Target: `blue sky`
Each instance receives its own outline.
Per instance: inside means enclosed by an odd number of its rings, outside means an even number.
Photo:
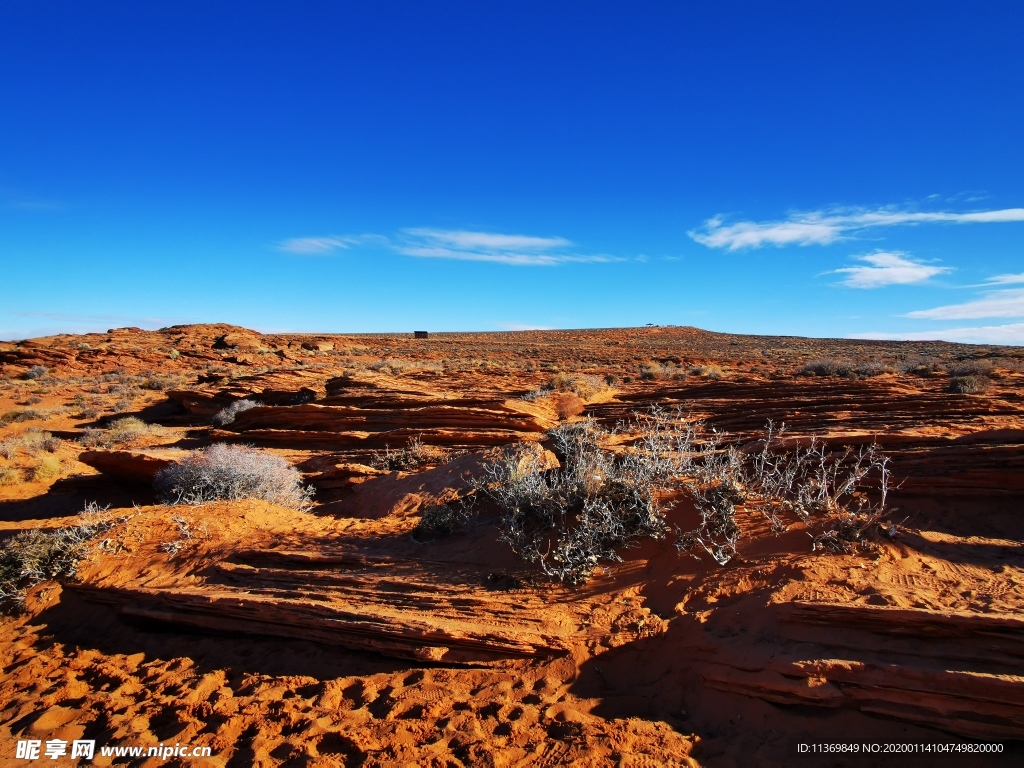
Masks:
[[[65,3],[7,0],[0,9],[0,338],[189,322],[231,322],[261,330],[337,332],[601,327],[672,323],[740,333],[913,338],[1024,344],[1024,58],[1019,51],[1024,9],[1020,2],[693,2]]]

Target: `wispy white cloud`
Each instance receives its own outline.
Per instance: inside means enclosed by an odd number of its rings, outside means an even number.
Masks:
[[[338,249],[346,249],[351,245],[345,238],[334,236],[323,236],[319,237],[300,237],[287,239],[277,244],[278,249],[289,253],[301,255],[319,255],[326,254]]]
[[[431,258],[498,263],[515,266],[553,266],[566,263],[588,263],[621,261],[622,259],[604,254],[588,255],[571,252],[572,242],[562,237],[542,237],[459,230],[415,229],[402,230],[400,241],[393,247],[401,254],[418,258]]]
[[[936,275],[949,272],[952,268],[929,265],[908,258],[905,252],[877,252],[855,257],[867,264],[837,269],[834,273],[845,274],[846,278],[841,283],[848,287],[866,289],[878,288],[891,285],[921,283]]]
[[[943,320],[975,319],[984,318],[1009,318],[1024,317],[1024,288],[992,290],[981,298],[964,303],[942,306],[931,309],[914,311],[907,314],[907,317],[920,319]]]
[[[348,249],[360,246],[377,246],[411,257],[487,262],[518,266],[554,266],[567,263],[595,263],[624,261],[624,259],[606,254],[581,254],[573,251],[573,243],[566,238],[554,236],[548,237],[463,230],[450,230],[423,228],[408,228],[391,237],[371,234],[341,236],[337,235],[292,238],[277,243],[278,250],[299,255],[325,255],[340,249]]]
[[[856,334],[852,338],[869,339],[916,340],[940,340],[965,343],[1011,345],[1024,345],[1024,322],[1003,325],[971,327],[965,327],[919,332],[880,332]]]
[[[542,237],[459,230],[444,230],[425,228],[412,228],[403,230],[404,234],[460,250],[473,250],[480,249],[488,251],[521,250],[536,250],[543,251],[571,246],[573,242],[561,237]]]
[[[988,284],[1017,284],[1024,283],[1024,273],[1019,273],[1017,274],[1007,274],[999,275],[989,278],[985,282]]]
[[[873,228],[932,223],[951,223],[955,224],[1024,222],[1024,208],[1016,208],[962,213],[954,212],[919,212],[896,209],[834,208],[821,211],[796,213],[784,220],[763,222],[745,221],[727,224],[723,216],[716,216],[706,222],[703,228],[689,232],[690,237],[705,246],[733,251],[748,248],[758,248],[768,245],[780,246],[795,245],[827,245],[853,236],[857,233]]]

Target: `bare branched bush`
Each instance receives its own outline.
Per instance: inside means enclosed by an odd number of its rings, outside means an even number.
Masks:
[[[113,523],[99,520],[106,510],[93,503],[85,506],[78,525],[50,530],[33,529],[21,532],[4,542],[0,552],[0,611],[11,613],[19,612],[24,604],[26,590],[39,583],[52,579],[68,580],[76,577],[78,564],[89,555],[89,541],[109,529]]]
[[[991,383],[989,379],[983,376],[956,376],[950,379],[948,390],[953,393],[960,394],[983,394],[989,390]]]
[[[456,504],[441,504],[431,503],[422,508],[420,520],[413,532],[413,537],[420,542],[450,535],[470,520],[469,510],[464,505]]]
[[[224,426],[233,423],[239,413],[258,407],[262,407],[263,403],[254,400],[246,399],[241,399],[233,402],[218,412],[212,419],[213,423],[218,426]]]
[[[724,375],[724,371],[718,364],[707,364],[705,365],[694,366],[689,369],[689,374],[712,380],[720,380]]]
[[[405,448],[392,450],[387,444],[383,450],[373,451],[370,457],[370,466],[379,469],[389,471],[411,471],[427,465],[437,465],[448,461],[451,457],[450,451],[442,447],[423,444],[421,436],[417,435],[409,440]]]
[[[25,379],[34,380],[39,379],[47,375],[49,371],[47,367],[40,365],[33,366],[23,374]]]
[[[553,402],[555,408],[556,414],[561,421],[581,414],[585,409],[585,404],[582,398],[572,393],[566,393],[557,396]]]
[[[640,537],[663,538],[667,527],[649,486],[638,484],[599,444],[605,433],[591,420],[559,427],[548,433],[562,464],[557,470],[544,468],[539,453],[525,446],[507,447],[498,459],[485,466],[482,476],[474,481],[471,505],[484,500],[497,508],[499,536],[524,560],[538,564],[545,574],[570,584],[583,583],[600,563],[621,561],[618,550]]]
[[[258,499],[302,511],[308,511],[312,506],[313,488],[301,485],[301,474],[281,457],[251,447],[215,444],[208,448],[192,451],[184,459],[161,470],[154,481],[155,488],[166,503],[196,505],[219,500]]]
[[[991,375],[993,371],[993,365],[991,361],[987,360],[963,360],[948,367],[948,372],[951,376],[960,377],[985,377]]]
[[[809,361],[802,370],[803,375],[810,375],[826,377],[849,377],[855,374],[856,369],[856,365],[849,361],[832,358],[826,358]]]
[[[765,515],[776,534],[788,528],[787,518],[806,524],[814,549],[832,552],[851,552],[864,543],[867,534],[885,511],[891,475],[888,459],[874,446],[833,450],[814,438],[804,447],[788,448],[770,422],[759,450],[744,454],[722,433],[707,429],[702,422],[655,408],[617,426],[616,433],[633,438],[627,450],[617,453],[602,447],[609,435],[591,420],[563,425],[547,433],[562,466],[550,470],[537,451],[527,446],[508,446],[497,459],[485,465],[462,506],[425,511],[424,532],[449,531],[479,512],[481,506],[496,509],[499,535],[524,560],[538,564],[545,574],[573,585],[584,581],[603,563],[621,561],[620,550],[641,538],[662,539],[668,530],[667,513],[684,498],[693,504],[701,520],[688,532],[675,527],[677,550],[699,557],[705,554],[723,566],[736,556],[741,530],[735,517],[739,505]],[[868,497],[869,485],[873,488],[875,502]]]
[[[10,460],[14,459],[17,456],[18,450],[21,445],[21,441],[15,438],[7,438],[0,442],[0,456]]]
[[[35,420],[45,420],[50,417],[50,413],[46,411],[28,408],[18,411],[9,411],[0,416],[0,425],[5,425],[10,423],[23,422]]]
[[[78,441],[85,447],[109,447],[134,441],[145,435],[154,433],[157,429],[136,417],[125,417],[111,421],[106,429],[86,427]]]

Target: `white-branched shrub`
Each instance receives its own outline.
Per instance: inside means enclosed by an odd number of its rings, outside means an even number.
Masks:
[[[865,542],[865,534],[884,512],[891,476],[889,461],[875,446],[834,451],[814,438],[805,446],[785,450],[779,431],[770,422],[759,451],[744,454],[721,433],[706,429],[701,422],[655,409],[618,426],[617,431],[633,439],[627,451],[616,453],[601,446],[608,434],[592,421],[563,425],[548,433],[562,467],[546,469],[539,453],[527,446],[511,446],[484,468],[459,512],[437,507],[424,517],[423,532],[441,536],[479,512],[481,500],[497,510],[496,524],[501,537],[526,561],[537,563],[546,574],[574,585],[583,581],[602,563],[622,560],[617,551],[640,538],[662,539],[669,527],[665,515],[678,498],[690,499],[700,516],[698,525],[687,532],[675,527],[677,549],[695,556],[706,554],[723,566],[736,556],[741,531],[735,517],[738,504],[765,515],[777,534],[788,527],[787,518],[807,525],[814,549],[849,553]],[[867,486],[874,486],[875,502],[866,495]]]
[[[253,408],[263,406],[261,402],[248,399],[241,399],[233,402],[218,412],[212,419],[213,423],[218,426],[224,426],[233,423],[238,414],[242,412]]]
[[[196,505],[218,500],[258,499],[294,509],[308,511],[312,505],[313,488],[301,485],[301,474],[283,458],[246,446],[215,444],[207,448],[193,451],[180,461],[161,470],[155,478],[155,488],[166,503]]]
[[[26,590],[39,583],[52,579],[74,579],[79,562],[89,556],[89,541],[111,528],[112,522],[102,519],[107,509],[93,502],[86,505],[77,525],[53,529],[32,529],[20,532],[5,541],[0,549],[0,612],[17,613],[23,608]]]

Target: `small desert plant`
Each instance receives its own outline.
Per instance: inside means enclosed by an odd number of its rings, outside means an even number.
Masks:
[[[948,390],[953,393],[960,394],[982,394],[988,391],[990,387],[990,380],[983,376],[956,376],[950,379]]]
[[[87,505],[81,516],[79,525],[49,530],[34,529],[20,532],[6,541],[0,551],[0,610],[11,614],[22,609],[27,589],[49,579],[72,579],[76,576],[78,564],[89,554],[88,542],[110,528],[111,522],[102,522],[97,519],[106,510],[93,503]]]
[[[0,442],[0,456],[10,460],[15,458],[21,444],[20,440],[13,438],[8,438]]]
[[[853,371],[859,376],[869,378],[890,373],[895,373],[896,369],[889,365],[879,362],[870,361],[858,363]]]
[[[108,438],[112,443],[119,443],[132,441],[152,431],[152,427],[137,417],[124,417],[110,422],[107,430]]]
[[[967,360],[958,363],[949,367],[948,371],[951,376],[960,377],[985,377],[991,375],[993,370],[993,366],[991,362],[987,360]]]
[[[36,466],[32,469],[32,480],[39,482],[44,482],[58,476],[61,472],[62,466],[60,460],[54,456],[44,456]]]
[[[560,420],[564,420],[580,414],[585,410],[585,403],[580,397],[572,393],[568,393],[557,396],[554,400],[554,404],[557,416]]]
[[[803,375],[811,375],[825,377],[849,377],[855,374],[856,365],[849,361],[832,358],[825,358],[810,361],[804,367],[802,371]]]
[[[34,455],[41,450],[53,453],[60,448],[62,441],[47,431],[30,428],[22,435],[20,441],[22,446],[27,450]]]
[[[258,407],[262,407],[262,403],[258,401],[247,399],[243,399],[234,401],[217,413],[213,418],[213,423],[218,426],[225,426],[234,422],[237,415],[242,412]]]
[[[312,507],[313,488],[302,486],[300,473],[281,457],[247,446],[215,444],[207,448],[193,451],[180,461],[161,470],[155,478],[155,488],[166,503],[196,505],[219,500],[258,499],[306,512]]]
[[[78,442],[87,447],[109,447],[119,444],[131,442],[142,436],[153,432],[155,428],[136,417],[125,417],[111,421],[106,429],[100,429],[88,427],[84,430]]]
[[[717,380],[721,379],[724,373],[721,367],[716,364],[705,364],[707,365],[695,366],[689,370],[690,375],[694,375],[713,380]]]
[[[180,352],[176,349],[172,348],[167,356],[172,360],[177,360],[180,356]]]
[[[33,380],[41,378],[49,372],[45,366],[39,365],[33,366],[23,374],[25,379]]]
[[[413,537],[420,542],[452,534],[457,529],[469,521],[470,517],[465,507],[457,504],[441,504],[431,503],[422,508],[420,520],[413,532]]]
[[[0,486],[12,485],[18,483],[21,479],[21,475],[16,469],[9,467],[0,467]]]
[[[445,463],[450,457],[450,452],[442,447],[426,445],[422,442],[422,437],[418,435],[409,440],[405,448],[392,451],[388,445],[381,451],[374,451],[370,457],[370,466],[379,469],[389,471],[409,471],[425,465]]]
[[[45,420],[50,416],[49,412],[32,409],[24,409],[19,411],[9,411],[0,416],[0,425],[5,425],[10,423],[37,420]]]

